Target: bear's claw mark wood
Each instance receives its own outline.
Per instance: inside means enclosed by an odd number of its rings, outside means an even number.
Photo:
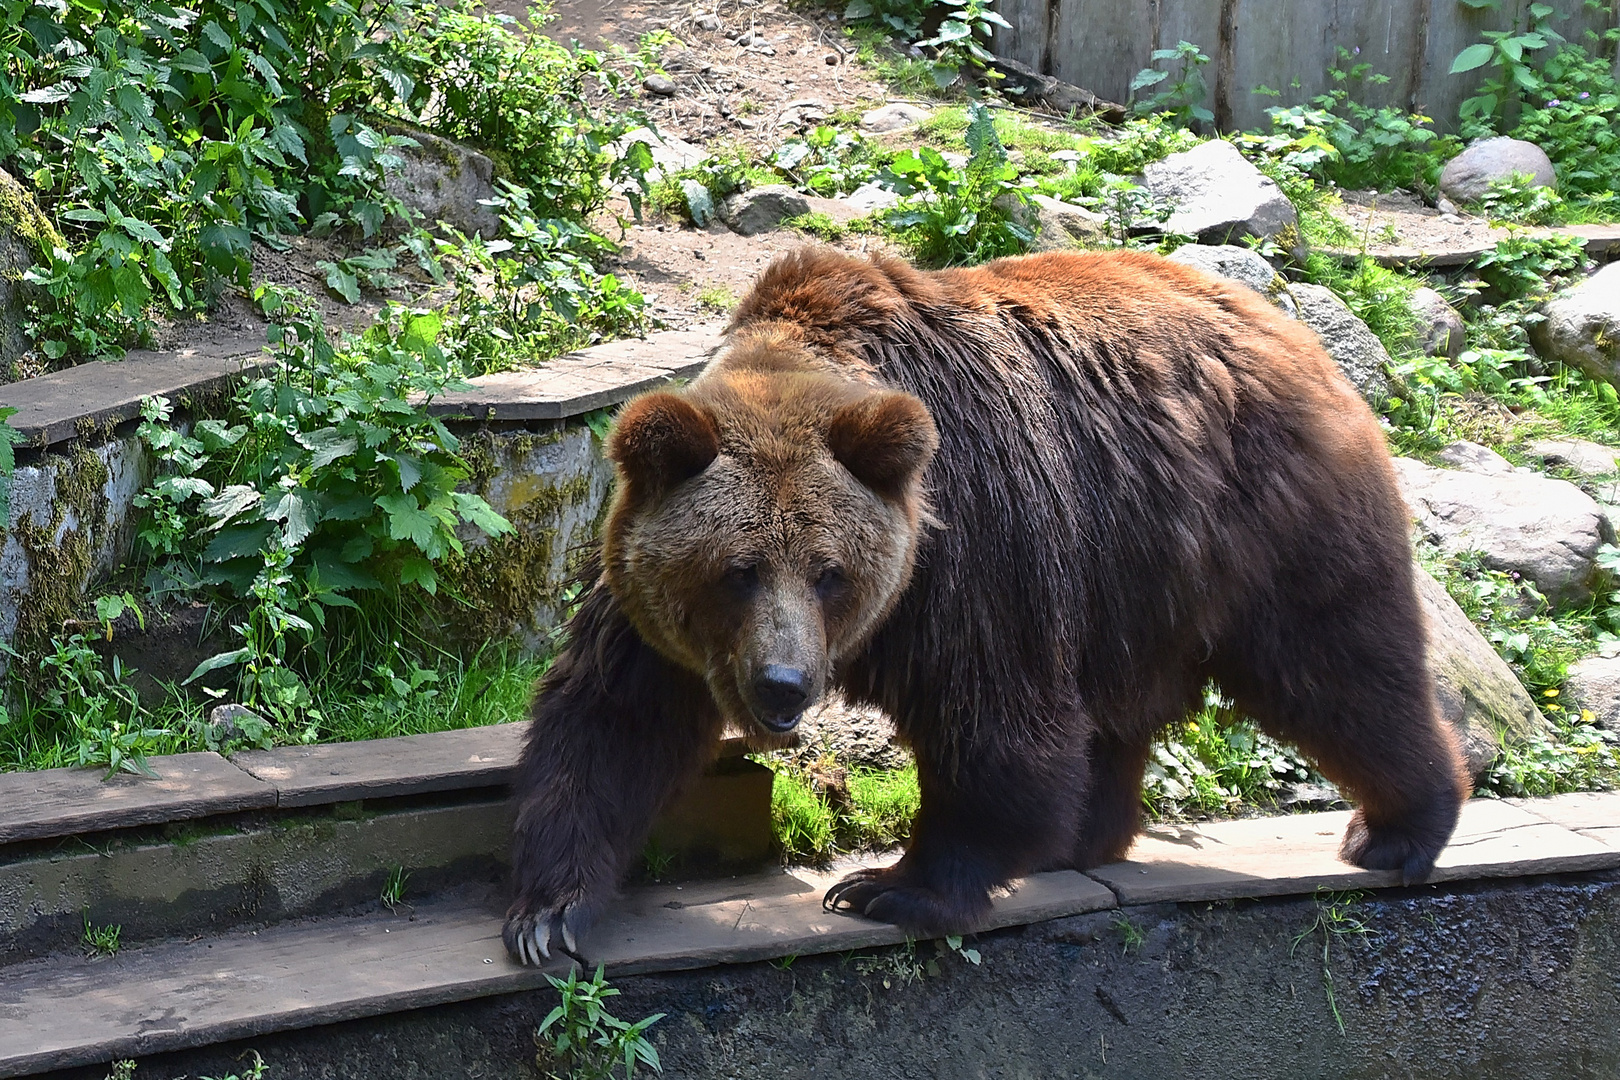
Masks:
[[[1340,851],[1347,860],[1422,881],[1453,830],[1466,786],[1453,736],[1436,717],[1403,507],[1379,424],[1311,334],[1244,288],[1143,253],[1049,254],[936,273],[809,248],[777,260],[736,310],[727,349],[686,389],[646,394],[627,405],[607,446],[620,480],[568,647],[542,681],[531,736],[515,776],[514,881],[507,945],[532,962],[558,919],[580,936],[631,863],[655,815],[704,764],[725,724],[786,723],[756,689],[772,668],[801,672],[811,701],[833,686],[854,702],[882,706],[916,755],[922,800],[907,852],[893,868],[851,876],[828,891],[825,904],[930,935],[973,928],[989,912],[991,891],[1037,869],[1094,867],[1123,856],[1139,829],[1141,769],[1154,736],[1183,717],[1212,679],[1270,734],[1295,743],[1361,805]]]

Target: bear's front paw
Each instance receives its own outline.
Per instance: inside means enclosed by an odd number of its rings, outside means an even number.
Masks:
[[[577,900],[530,911],[519,901],[509,913],[503,932],[503,940],[510,954],[521,963],[537,966],[551,957],[550,947],[555,933],[560,937],[562,951],[578,959],[578,941],[590,924],[590,912],[582,901]]]
[[[954,901],[929,888],[909,883],[899,867],[888,869],[862,869],[848,876],[833,886],[823,897],[824,910],[862,915],[875,920],[893,923],[916,937],[936,937],[947,934],[971,931],[982,913],[981,908],[988,907],[988,898],[978,905],[963,901]]]

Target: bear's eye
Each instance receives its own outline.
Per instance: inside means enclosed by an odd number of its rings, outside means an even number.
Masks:
[[[843,570],[840,566],[833,565],[825,568],[818,577],[814,586],[818,595],[825,599],[838,591],[845,584],[846,578]]]
[[[759,585],[759,571],[758,564],[749,563],[747,564],[736,564],[727,568],[722,579],[725,585],[740,594],[745,594],[751,592]]]

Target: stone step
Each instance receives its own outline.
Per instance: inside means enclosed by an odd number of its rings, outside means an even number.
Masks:
[[[1496,240],[1492,239],[1489,243],[1477,242],[1430,250],[1395,244],[1370,243],[1364,253],[1381,265],[1392,268],[1423,267],[1443,269],[1467,266],[1486,252],[1495,249]],[[1599,262],[1608,262],[1620,256],[1620,225],[1592,224],[1526,229],[1522,231],[1531,236],[1562,235],[1575,237],[1583,242],[1588,257]],[[1322,253],[1343,261],[1357,261],[1363,253],[1360,248],[1328,249]]]
[[[0,985],[0,1077],[16,1077],[545,986],[545,974],[509,961],[500,939],[501,917],[493,906],[452,903],[393,913],[328,920],[121,951],[113,958],[56,957],[8,969]],[[634,892],[612,909],[580,945],[587,964],[604,963],[610,975],[679,970],[783,956],[835,952],[903,942],[905,935],[890,925],[822,911],[821,898],[831,874],[777,873],[690,886],[662,886]],[[1090,879],[1069,871],[1037,875],[997,902],[985,929],[1022,924],[1113,907],[1113,894]],[[559,954],[548,970],[562,972],[570,962]]]

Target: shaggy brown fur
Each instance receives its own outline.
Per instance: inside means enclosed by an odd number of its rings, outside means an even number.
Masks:
[[[569,946],[640,845],[655,814],[704,763],[725,718],[781,732],[829,686],[887,710],[917,755],[923,802],[906,855],[893,869],[854,875],[829,892],[828,903],[928,934],[971,928],[995,887],[1038,868],[1095,865],[1123,856],[1137,830],[1140,781],[1151,738],[1184,716],[1212,678],[1270,733],[1299,745],[1360,805],[1343,845],[1345,859],[1421,881],[1451,834],[1465,788],[1454,739],[1436,718],[1402,504],[1377,422],[1309,332],[1243,288],[1143,254],[1053,254],[940,273],[809,249],[776,261],[735,314],[728,351],[685,391],[644,395],[625,410],[609,446],[621,479],[605,535],[603,575],[571,626],[572,644],[543,682],[517,783],[516,888],[506,941],[518,957],[543,955],[556,928]]]

